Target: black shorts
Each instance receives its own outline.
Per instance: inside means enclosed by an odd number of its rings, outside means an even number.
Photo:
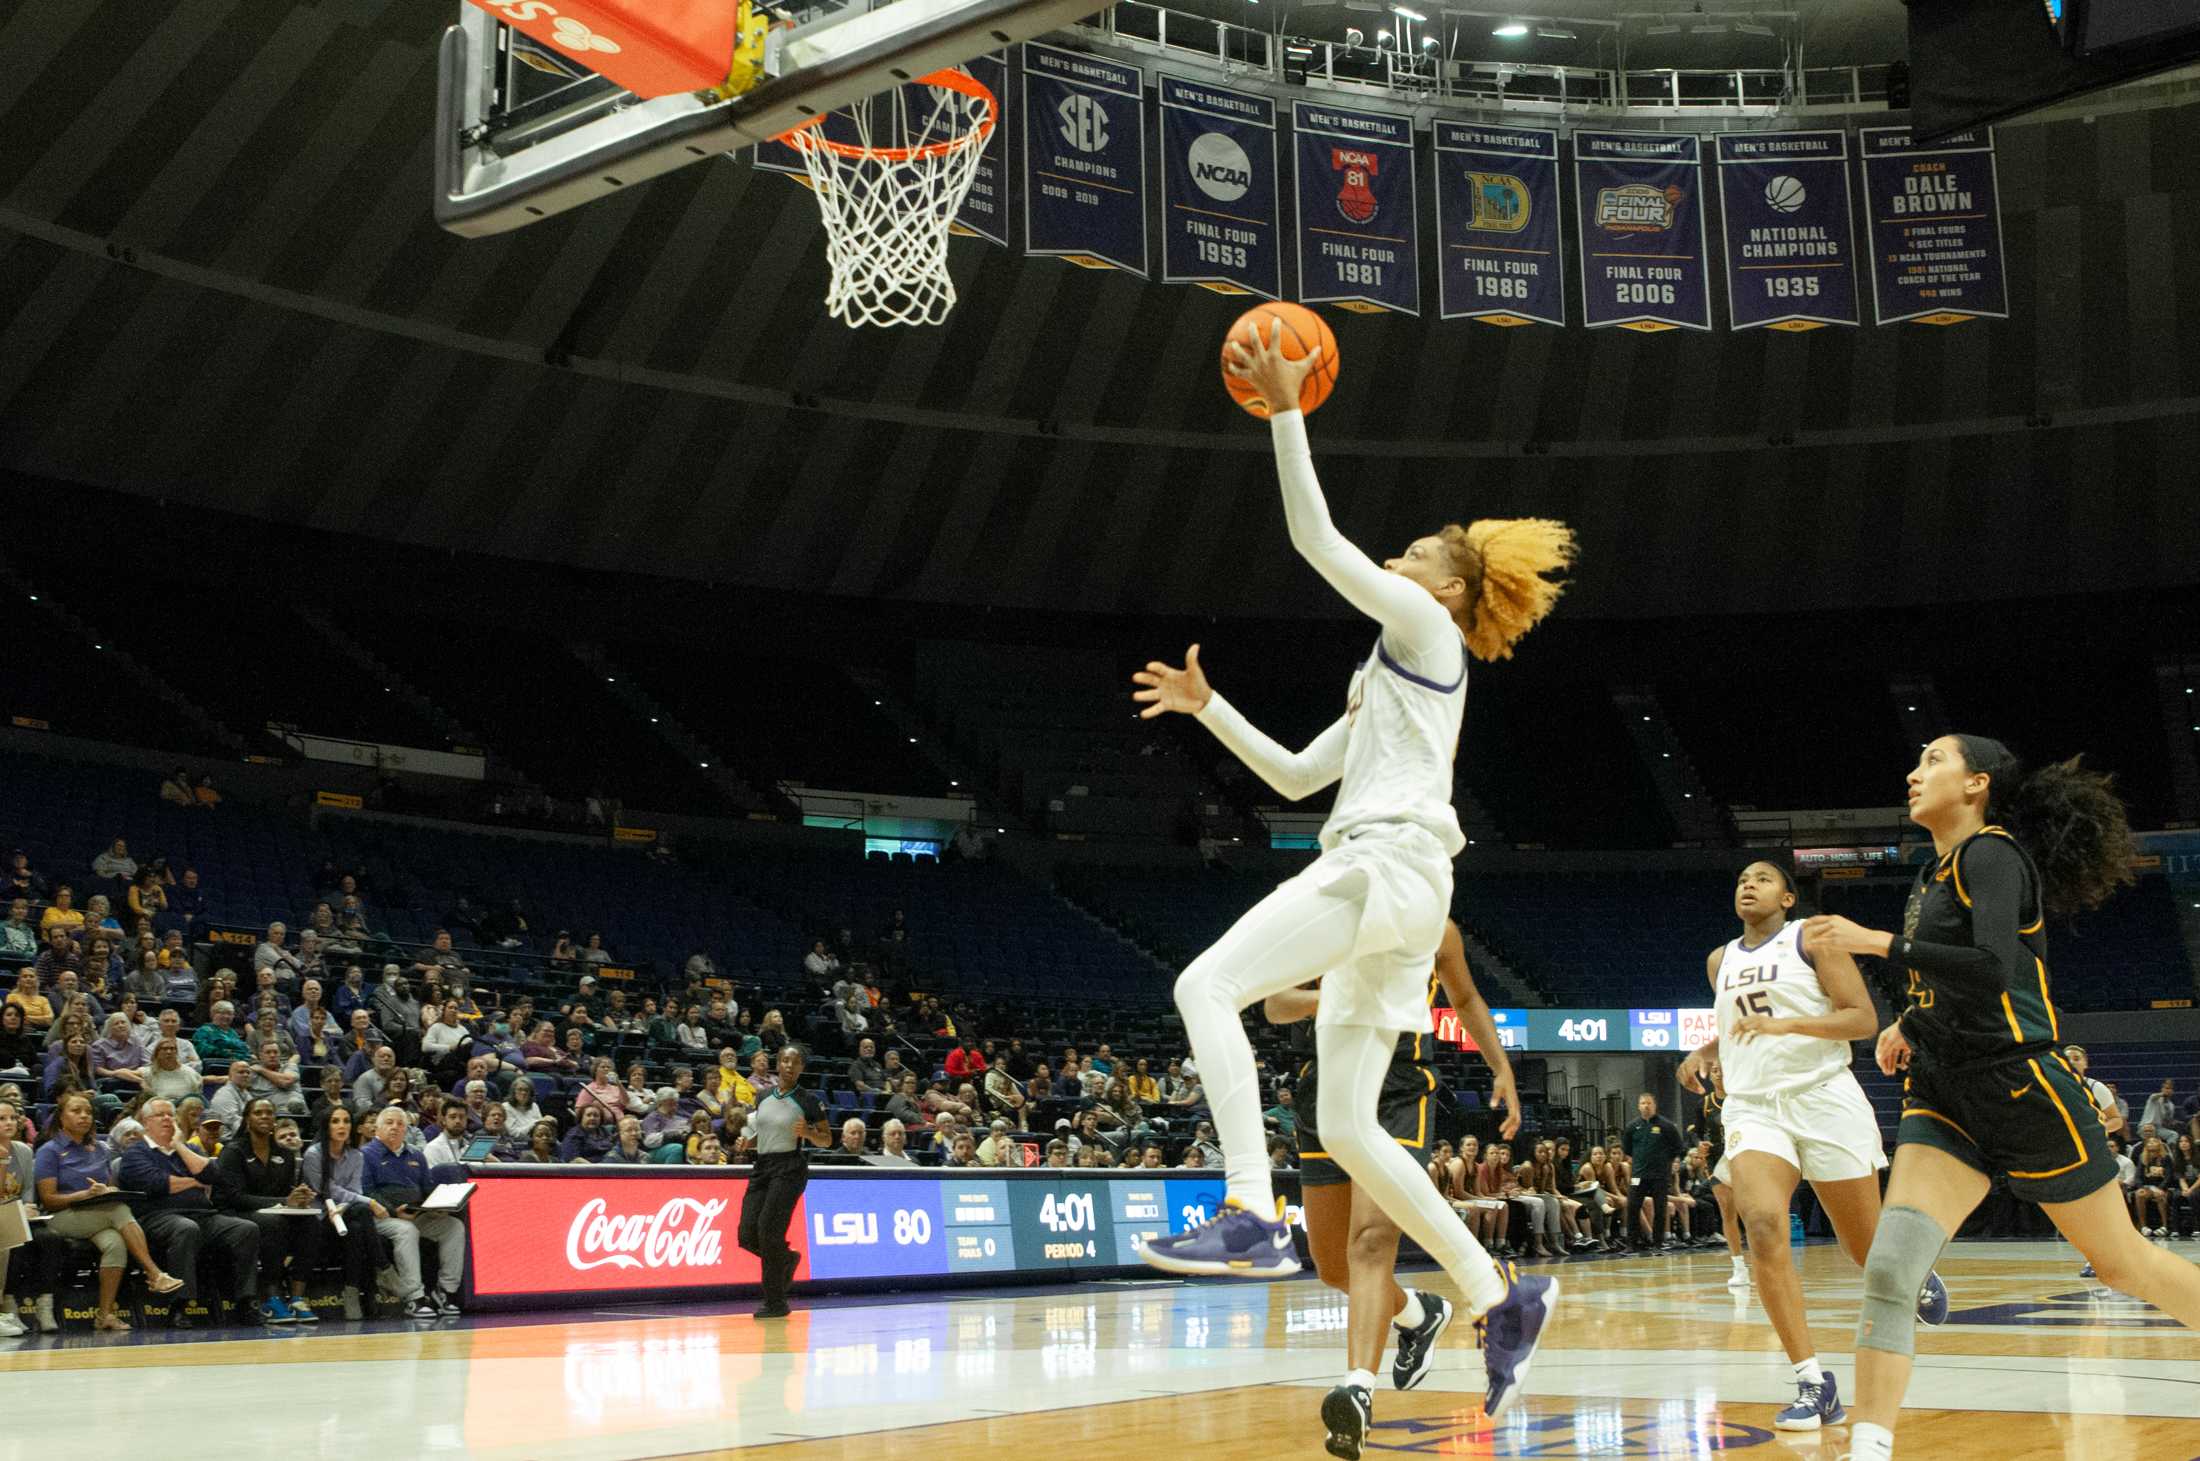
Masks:
[[[1914,1060],[1906,1081],[1897,1144],[1915,1143],[1940,1149],[1989,1177],[2006,1176],[2012,1195],[2038,1204],[2079,1200],[2118,1178],[2118,1168],[2106,1145],[2106,1134],[2089,1090],[2056,1052],[2045,1052],[1955,1071],[1937,1070],[1923,1057]]]
[[[1425,1065],[1395,1065],[1386,1078],[1378,1103],[1378,1121],[1383,1130],[1423,1161],[1431,1143],[1437,1088],[1433,1071]],[[1313,1117],[1317,1096],[1313,1071],[1309,1069],[1294,1092],[1297,1117],[1295,1132],[1302,1187],[1334,1185],[1351,1181],[1324,1150]]]

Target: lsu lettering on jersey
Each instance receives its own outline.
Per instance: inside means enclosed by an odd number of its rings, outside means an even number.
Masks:
[[[1757,1036],[1736,1040],[1733,1026],[1746,1015],[1760,1014],[1783,1019],[1824,1017],[1835,1010],[1801,944],[1802,923],[1791,922],[1754,949],[1738,938],[1726,945],[1719,969],[1715,1008],[1725,1086],[1730,1097],[1776,1096],[1818,1086],[1849,1072],[1851,1049],[1847,1042],[1795,1035]]]

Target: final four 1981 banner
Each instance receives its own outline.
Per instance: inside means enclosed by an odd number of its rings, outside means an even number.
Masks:
[[[1414,138],[1410,117],[1294,101],[1293,120],[1296,149],[1296,202],[1301,301],[1334,302],[1355,310],[1419,313]]]
[[[1034,43],[1023,46],[1027,254],[1063,256],[1089,267],[1116,267],[1146,275],[1145,159],[1142,80],[1139,68]]]
[[[1478,319],[1494,325],[1565,324],[1564,277],[1559,212],[1558,137],[1555,132],[1436,120],[1433,125],[1438,219],[1440,318]]]
[[[1270,99],[1162,74],[1159,78],[1164,238],[1163,279],[1199,283],[1219,292],[1281,297],[1275,102]]]
[[[1592,328],[1615,326],[1644,331],[1711,328],[1699,139],[1691,135],[1577,131],[1574,135],[1577,204],[1580,216],[1586,324]]]
[[[1921,147],[1914,145],[1908,128],[1866,129],[1859,132],[1876,316],[1881,325],[1910,321],[1943,326],[1974,318],[2007,318],[2008,312],[1993,135],[1991,131],[1959,133]]]
[[[1716,140],[1731,327],[1736,330],[1764,327],[1792,331],[1859,323],[1845,132],[1721,134]]]

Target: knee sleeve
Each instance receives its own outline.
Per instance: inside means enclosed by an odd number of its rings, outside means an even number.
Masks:
[[[1909,1206],[1892,1206],[1883,1212],[1866,1261],[1857,1346],[1905,1356],[1913,1355],[1918,1295],[1947,1241],[1948,1233],[1926,1213]]]

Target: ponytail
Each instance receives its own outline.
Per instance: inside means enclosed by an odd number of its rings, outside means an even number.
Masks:
[[[1446,525],[1439,534],[1468,589],[1453,614],[1472,656],[1487,662],[1511,657],[1513,646],[1549,613],[1565,588],[1564,581],[1545,577],[1573,563],[1577,548],[1572,530],[1564,523],[1549,519],[1529,518]]]
[[[2019,758],[2002,743],[1987,738],[1958,735],[1966,763],[1973,772],[1990,776],[1986,822],[2004,826],[2032,857],[2040,872],[2043,909],[2060,917],[2097,908],[2120,887],[2136,881],[2130,865],[2135,852],[2126,806],[2114,791],[2112,775],[2085,769],[2077,755],[2026,774]]]

